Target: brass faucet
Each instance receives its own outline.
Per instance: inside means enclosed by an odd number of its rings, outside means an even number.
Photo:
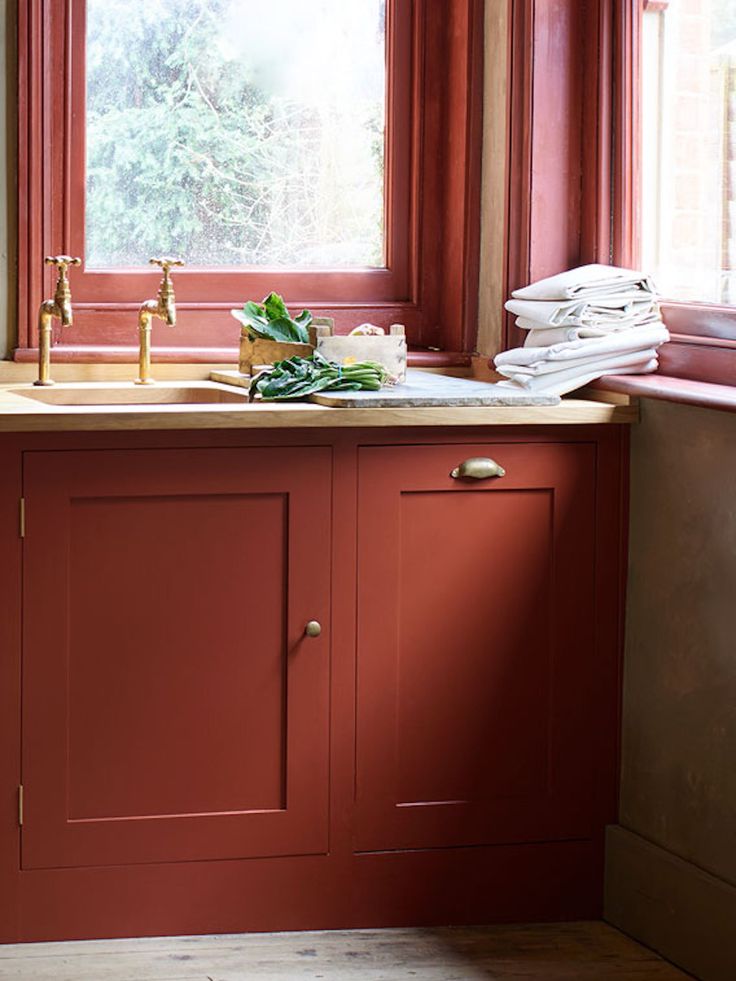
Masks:
[[[59,319],[62,327],[72,326],[73,320],[70,288],[67,272],[69,266],[77,266],[81,264],[81,259],[65,255],[45,257],[45,265],[55,265],[59,271],[53,300],[44,300],[39,309],[38,327],[39,339],[39,375],[34,384],[38,386],[50,386],[54,384],[50,376],[50,354],[52,343],[52,322],[54,317]]]
[[[156,300],[145,301],[141,306],[138,319],[139,335],[139,376],[135,383],[140,385],[153,384],[155,380],[150,377],[152,318],[159,318],[171,327],[176,326],[176,316],[175,295],[170,271],[171,267],[184,266],[183,260],[170,257],[150,258],[149,263],[160,266],[163,271],[163,276]]]

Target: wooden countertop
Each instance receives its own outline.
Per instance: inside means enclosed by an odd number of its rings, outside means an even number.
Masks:
[[[337,408],[301,403],[137,404],[75,405],[45,404],[23,393],[35,394],[32,384],[20,383],[0,385],[0,432],[103,431],[280,428],[382,428],[440,426],[578,425],[583,424],[632,423],[638,420],[638,406],[625,396],[608,396],[598,393],[591,399],[567,398],[556,406],[542,406]],[[68,390],[115,389],[122,393],[135,387],[130,382],[62,382],[53,389],[56,398]],[[158,387],[161,392],[194,387],[233,392],[224,386],[197,380],[184,381],[162,381]],[[152,389],[149,397],[156,398],[156,392]]]

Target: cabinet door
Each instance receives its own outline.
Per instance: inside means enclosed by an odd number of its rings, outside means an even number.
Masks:
[[[22,833],[22,866],[28,868],[145,863],[323,852],[327,849],[330,514],[331,452],[325,448],[36,452],[26,455],[24,479],[27,518],[24,560],[23,774],[26,817]],[[313,618],[325,625],[320,638],[305,638],[304,625]]]
[[[585,835],[589,832],[591,755],[588,736],[594,621],[594,510],[595,448],[587,444],[514,444],[365,448],[360,454],[357,742],[357,850],[376,850],[548,840]],[[471,456],[492,457],[507,471],[503,478],[461,481],[449,476],[455,466]]]

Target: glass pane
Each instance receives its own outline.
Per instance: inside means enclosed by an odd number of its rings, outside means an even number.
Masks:
[[[386,67],[385,0],[124,0],[87,0],[87,111],[86,262],[89,267],[139,266],[159,252],[178,254],[197,266],[378,267],[384,266],[384,179]]]
[[[662,0],[645,4],[643,30],[643,126],[642,195],[643,262],[667,298],[736,304],[736,2],[732,0]]]

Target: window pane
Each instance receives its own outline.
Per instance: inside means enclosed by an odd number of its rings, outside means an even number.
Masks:
[[[87,0],[87,107],[86,264],[91,267],[141,266],[156,252],[176,253],[197,266],[378,267],[384,266],[384,174],[386,63],[385,0]]]
[[[736,304],[736,2],[732,0],[672,0],[668,3],[645,3],[643,46],[643,182],[642,193],[643,263],[654,275],[662,294],[673,299]]]

